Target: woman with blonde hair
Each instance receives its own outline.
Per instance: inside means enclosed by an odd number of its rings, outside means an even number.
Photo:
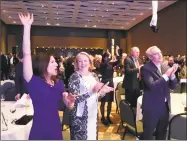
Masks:
[[[81,52],[76,56],[74,65],[75,69],[75,71],[71,76],[69,80],[69,86],[68,84],[69,92],[76,96],[74,107],[71,111],[71,121],[70,128],[71,140],[95,140],[97,139],[97,135],[98,107],[98,98],[102,97],[106,93],[107,93],[114,90],[110,87],[99,82],[99,80],[96,74],[90,71],[90,68],[92,68],[93,64],[91,59],[89,55],[85,52]]]

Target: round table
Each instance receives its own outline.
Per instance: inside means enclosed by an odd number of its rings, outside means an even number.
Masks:
[[[171,108],[170,106],[171,110],[170,117],[171,118],[175,115],[180,113],[184,113],[185,112],[184,109],[186,105],[186,95],[187,97],[186,93],[181,94],[181,93],[176,94],[175,92],[175,94],[171,93]],[[142,120],[142,111],[141,107],[142,103],[142,96],[140,96],[139,98],[138,96],[137,103],[136,120],[138,121],[139,120]]]
[[[32,120],[26,125],[16,125],[12,123],[11,123],[14,119],[18,119],[24,115],[33,115],[33,108],[32,106],[26,107],[16,107],[16,109],[15,113],[11,113],[10,111],[12,107],[15,103],[15,101],[5,101],[1,102],[1,111],[3,114],[5,118],[6,123],[7,121],[8,129],[5,131],[1,131],[1,140],[28,140],[29,135],[32,124]],[[3,126],[3,124],[0,125]],[[1,120],[2,122],[2,119]]]

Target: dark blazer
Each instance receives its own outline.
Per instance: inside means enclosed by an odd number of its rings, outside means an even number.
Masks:
[[[16,94],[20,93],[21,95],[21,97],[24,93],[28,94],[28,92],[26,88],[24,83],[23,72],[23,64],[24,63],[21,62],[17,63],[16,68],[15,80]]]
[[[168,105],[170,108],[170,89],[175,89],[177,84],[177,80],[176,78],[173,80],[169,80],[166,82],[164,78],[162,76],[167,70],[169,67],[165,65],[161,65],[161,67],[162,75],[156,66],[151,60],[150,62],[141,67],[141,75],[144,86],[144,91],[142,104],[142,108],[143,112],[145,108],[147,110],[152,110],[155,112],[162,112],[163,108],[165,105],[165,97],[167,100],[169,105]]]
[[[131,89],[129,90],[138,89],[140,88],[139,81],[137,77],[137,74],[139,71],[138,67],[137,69],[134,62],[132,56],[127,57],[124,61],[124,72],[123,87],[126,89]],[[140,60],[139,63],[141,64]]]

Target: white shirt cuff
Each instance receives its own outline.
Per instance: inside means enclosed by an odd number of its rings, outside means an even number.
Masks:
[[[172,80],[173,80],[177,77],[174,75],[169,78]]]
[[[165,80],[166,81],[170,80],[169,79],[169,77],[165,74],[162,75],[162,76]]]

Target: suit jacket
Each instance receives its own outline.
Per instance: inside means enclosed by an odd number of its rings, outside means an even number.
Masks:
[[[161,65],[161,67],[162,75],[155,64],[151,61],[150,62],[141,67],[141,75],[144,86],[144,91],[142,105],[143,112],[146,108],[146,110],[153,110],[156,112],[162,112],[163,108],[164,110],[163,106],[165,106],[165,97],[167,100],[169,105],[168,105],[170,108],[170,89],[175,89],[177,84],[177,80],[176,78],[173,80],[169,80],[166,82],[164,78],[162,76],[167,70],[169,67],[166,65]]]
[[[132,56],[127,57],[124,61],[124,72],[123,87],[126,89],[132,90],[136,89],[140,89],[140,85],[139,81],[137,77],[138,72],[139,74],[139,69],[137,68],[136,67],[134,62]],[[140,60],[139,63],[141,63]]]
[[[23,64],[24,63],[20,62],[16,65],[16,67],[15,74],[16,72],[15,76],[15,80],[16,94],[20,93],[21,95],[21,96],[25,93],[29,94],[28,93],[28,89],[27,91],[26,87],[24,83],[23,70]]]

